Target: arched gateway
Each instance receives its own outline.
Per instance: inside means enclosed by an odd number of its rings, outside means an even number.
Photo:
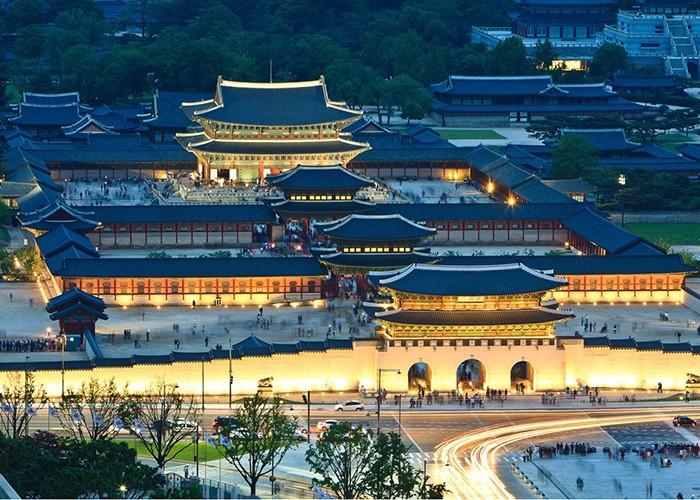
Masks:
[[[419,362],[414,364],[409,368],[408,375],[408,388],[410,393],[416,393],[429,392],[431,391],[432,371],[429,365],[424,362]]]
[[[479,389],[483,389],[485,385],[486,370],[482,362],[476,359],[471,359],[463,361],[458,367],[456,373],[457,385],[457,390],[463,393]]]
[[[512,366],[510,373],[511,388],[517,392],[522,392],[534,390],[534,368],[528,361],[519,361]]]

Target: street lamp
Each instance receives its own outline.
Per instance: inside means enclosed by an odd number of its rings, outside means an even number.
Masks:
[[[66,338],[65,334],[60,334],[61,352],[61,402],[65,401],[64,400],[65,388],[65,354]]]
[[[232,360],[232,339],[230,336],[229,341],[229,396],[229,411],[232,407],[232,387],[233,383]]]
[[[617,181],[620,186],[621,206],[621,225],[623,226],[625,225],[624,214],[624,188],[626,184],[626,177],[624,174],[620,174]]]
[[[392,373],[401,374],[400,369],[384,368],[378,368],[378,378],[377,401],[377,433],[379,433],[381,429],[380,423],[381,405],[383,397],[382,395],[381,378],[383,372],[388,372]]]

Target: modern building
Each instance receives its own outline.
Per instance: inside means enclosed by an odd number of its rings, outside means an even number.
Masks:
[[[555,84],[550,75],[496,77],[466,76],[452,75],[445,81],[431,85],[431,90],[434,98],[430,115],[443,126],[511,126],[524,125],[550,116],[563,115],[580,117],[603,116],[621,116],[626,119],[639,118],[644,110],[644,106],[624,100],[603,84],[587,84],[565,85]]]
[[[511,13],[512,25],[507,27],[472,27],[471,37],[473,43],[482,43],[490,49],[509,37],[516,36],[521,39],[527,50],[531,52],[538,42],[550,41],[559,57],[553,64],[562,65],[568,70],[584,70],[597,48],[596,36],[605,25],[613,22],[618,4],[618,0],[515,0],[515,10]]]
[[[369,144],[356,142],[343,129],[361,118],[362,112],[349,109],[344,103],[332,101],[328,96],[324,78],[312,81],[289,83],[248,83],[218,79],[215,96],[207,100],[181,104],[185,114],[204,128],[201,132],[176,134],[176,139],[183,147],[198,156],[198,173],[205,179],[249,183],[261,182],[268,174],[276,174],[301,164],[324,166],[341,164],[346,165],[353,158],[369,148]]]
[[[666,73],[681,78],[698,78],[698,44],[700,44],[700,12],[677,12],[681,6],[665,6],[651,7],[651,1],[646,9],[630,11],[624,10],[618,12],[616,23],[608,26],[598,35],[598,43],[614,43],[624,48],[635,65],[654,65],[665,69]]]

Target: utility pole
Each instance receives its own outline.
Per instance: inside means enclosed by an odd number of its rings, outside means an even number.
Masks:
[[[65,388],[65,355],[66,337],[64,333],[61,337],[61,402],[64,402]]]
[[[307,398],[306,396],[307,402],[307,442],[310,443],[310,435],[311,419],[310,421],[311,411],[310,391],[311,390],[307,391]]]

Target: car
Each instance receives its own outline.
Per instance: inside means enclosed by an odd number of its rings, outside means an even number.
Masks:
[[[179,418],[175,420],[167,420],[168,425],[173,428],[175,428],[179,430],[183,430],[187,431],[194,432],[201,430],[200,426],[195,422],[187,420],[183,418]]]
[[[692,427],[696,426],[696,420],[693,419],[687,416],[678,416],[673,419],[673,425],[676,427],[686,426],[690,426]]]
[[[339,420],[328,419],[318,422],[316,427],[319,431],[326,432],[332,427],[339,424]]]
[[[215,434],[219,433],[221,428],[226,427],[232,430],[237,427],[237,423],[235,417],[231,416],[218,416],[213,419],[212,428]]]
[[[340,403],[335,406],[335,410],[337,411],[352,410],[357,411],[361,411],[365,408],[363,403],[359,401],[355,400],[350,400]]]
[[[308,433],[306,429],[297,428],[294,432],[294,438],[300,442],[303,442],[307,441],[308,437]]]

